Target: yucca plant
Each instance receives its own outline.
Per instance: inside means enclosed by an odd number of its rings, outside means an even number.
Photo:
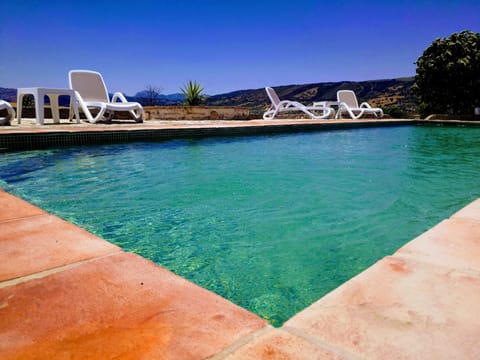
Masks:
[[[190,106],[194,106],[199,105],[203,103],[205,99],[205,95],[203,93],[203,88],[200,84],[195,81],[190,80],[181,90],[185,98],[185,104]]]

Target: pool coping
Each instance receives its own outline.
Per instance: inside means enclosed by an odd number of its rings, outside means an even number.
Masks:
[[[83,145],[141,141],[154,141],[181,138],[216,137],[259,135],[286,133],[376,127],[399,126],[415,124],[415,120],[374,119],[366,120],[320,120],[286,119],[284,120],[205,121],[147,121],[141,124],[125,122],[118,122],[114,124],[79,124],[64,122],[60,124],[39,126],[32,124],[28,125],[4,127],[0,127],[0,151],[10,151],[40,149],[61,146]]]
[[[46,125],[40,126],[36,125],[33,119],[22,119],[22,125],[0,126],[0,152],[11,151],[42,149],[66,146],[102,144],[142,141],[156,141],[183,138],[244,136],[267,135],[271,134],[351,129],[411,125],[480,127],[480,121],[440,120],[394,119],[336,119],[320,120],[298,119],[264,120],[239,120],[195,121],[190,120],[180,121],[164,121],[152,120],[139,124],[121,120],[111,124],[93,124],[85,123],[77,124],[64,120],[59,124],[54,124],[47,119]]]
[[[480,301],[480,199],[473,202],[353,278],[288,320],[281,328],[273,328],[263,320],[226,300],[195,285],[138,256],[131,254],[0,189],[0,242],[3,250],[0,254],[0,352],[1,358],[53,358],[62,356],[87,357],[151,358],[160,355],[169,358],[257,359],[284,358],[304,359],[317,358],[335,359],[382,358],[452,358],[473,359],[479,357],[480,321],[470,314]],[[78,285],[88,296],[78,298]],[[69,251],[62,251],[60,245],[68,247]],[[143,296],[131,298],[139,291]]]

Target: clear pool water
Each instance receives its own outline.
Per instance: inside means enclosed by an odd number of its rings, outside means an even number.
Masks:
[[[137,253],[263,317],[276,326],[342,283],[465,205],[480,196],[480,128],[396,127],[268,136],[180,140],[152,143],[135,143],[2,154],[0,164],[0,186],[11,192],[120,246],[125,250]]]

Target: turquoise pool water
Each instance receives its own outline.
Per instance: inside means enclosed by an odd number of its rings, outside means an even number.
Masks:
[[[1,154],[0,186],[11,192],[120,246],[125,250],[137,253],[263,317],[276,326],[364,269],[473,200],[480,196],[480,129],[464,128],[411,127],[365,129],[267,136],[180,140],[152,143],[135,143]]]

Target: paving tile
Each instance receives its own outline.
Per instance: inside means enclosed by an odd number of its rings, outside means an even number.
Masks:
[[[470,219],[476,221],[480,221],[480,199],[477,199],[453,215],[452,216],[451,218],[457,218]]]
[[[279,360],[283,359],[288,360],[312,360],[317,359],[334,360],[344,359],[346,358],[313,344],[299,337],[279,329],[274,329],[262,335],[240,348],[223,358],[226,360]]]
[[[9,280],[47,270],[72,263],[120,251],[118,247],[91,234],[86,231],[55,216],[44,213],[40,215],[3,222],[0,222],[0,245],[1,249],[0,262],[0,281]]]
[[[0,190],[0,222],[6,221],[14,219],[37,215],[46,213],[44,211],[32,205],[27,202],[8,193],[1,189]]]
[[[220,297],[189,282],[158,266],[136,255],[124,252],[92,261],[39,279],[35,279],[0,289],[0,359],[204,359],[221,351],[235,341],[266,326],[265,321]]]
[[[443,266],[453,267],[457,269],[480,271],[480,222],[476,222],[459,218],[454,218],[444,221],[418,237],[404,246],[395,253],[400,256],[405,255],[413,257],[421,261],[425,261]]]
[[[480,359],[480,318],[474,314],[479,310],[480,298],[480,279],[474,276],[445,268],[401,258],[387,257],[329,294],[285,323],[285,328],[291,328],[357,355],[362,358],[375,359]]]

